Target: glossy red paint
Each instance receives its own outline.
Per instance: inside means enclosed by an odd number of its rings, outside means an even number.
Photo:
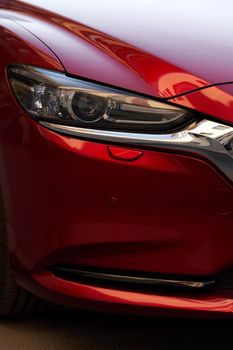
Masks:
[[[91,14],[87,12],[88,1],[70,1],[70,6],[60,4],[58,7],[56,1],[45,2],[40,0],[33,1],[33,7],[30,1],[15,1],[6,2],[7,6],[2,5],[1,16],[13,21],[34,34],[55,53],[68,73],[74,75],[153,96],[169,99],[182,94],[199,89],[204,89],[188,97],[175,99],[178,103],[210,114],[233,123],[233,113],[232,96],[225,92],[225,85],[221,85],[210,90],[205,88],[211,84],[233,82],[232,65],[231,55],[227,54],[222,48],[222,42],[226,41],[229,52],[233,50],[231,38],[227,29],[223,32],[219,32],[213,43],[212,39],[215,26],[211,19],[208,15],[209,23],[205,22],[205,35],[195,27],[191,29],[189,22],[182,22],[178,19],[187,11],[190,22],[198,18],[191,15],[190,4],[182,3],[182,13],[172,13],[174,29],[168,37],[165,16],[169,15],[167,5],[149,3],[162,15],[155,19],[144,15],[147,20],[143,22],[143,30],[138,31],[134,16],[111,16],[111,23],[105,24],[107,11],[115,11],[119,4],[114,1],[104,3],[104,12],[99,4],[95,6],[92,2],[92,9]],[[141,6],[134,6],[135,12],[140,7],[140,13],[135,13],[136,18],[143,18]],[[206,107],[206,97],[207,93],[213,101],[211,106]],[[199,5],[193,5],[193,12],[199,11]],[[158,35],[150,35],[152,28]],[[220,12],[219,16],[226,16],[225,12]],[[204,13],[209,9],[203,8]],[[92,13],[96,13],[93,19]],[[232,26],[232,20],[228,25]],[[129,7],[128,3],[123,6]],[[174,6],[170,5],[174,11]],[[78,11],[73,10],[78,7]]]
[[[186,107],[196,110],[209,115],[211,119],[212,117],[216,118],[220,120],[226,121],[232,125],[233,119],[233,97],[232,90],[233,84],[219,84],[221,85],[209,87],[205,89],[200,90],[181,96],[170,99],[170,101],[180,105]]]
[[[148,316],[153,316],[186,317],[203,317],[207,318],[220,317],[231,317],[232,313],[232,295],[227,290],[220,290],[216,293],[210,295],[205,293],[201,295],[195,294],[181,295],[171,296],[168,294],[155,293],[151,294],[145,292],[141,293],[124,290],[117,290],[65,281],[56,277],[51,272],[43,272],[34,274],[29,277],[17,273],[15,274],[23,287],[39,297],[60,304],[68,305],[73,308],[119,313],[122,314],[135,314]]]
[[[125,312],[129,311],[132,307],[139,312],[150,313],[154,308],[158,309],[173,311],[193,312],[198,311],[216,313],[228,313],[233,312],[233,300],[231,296],[224,295],[221,291],[217,293],[200,295],[194,295],[174,297],[169,295],[142,293],[124,291],[120,291],[92,286],[84,285],[76,283],[64,281],[52,275],[51,273],[47,272],[33,275],[33,280],[41,285],[48,290],[54,293],[58,292],[62,295],[67,295],[74,298],[79,298],[79,305],[81,306],[91,300],[95,303],[95,307],[98,308],[98,303],[105,303],[109,311],[117,306],[118,310],[122,312],[124,308],[126,308]]]
[[[15,3],[12,8],[20,11],[1,11],[2,15],[16,22],[32,32],[50,47],[56,54],[62,62],[67,72],[75,75],[102,82],[127,89],[154,96],[166,97],[186,91],[190,84],[194,88],[205,86],[209,84],[201,78],[189,74],[188,76],[182,69],[162,60],[159,58],[122,41],[76,22],[69,21],[68,19],[48,12],[25,6],[23,8]],[[54,38],[59,38],[59,40],[54,40]],[[169,80],[169,76],[174,76]],[[69,53],[72,49],[72,55]]]
[[[223,188],[232,193],[231,186],[212,168],[201,160],[186,156],[143,150],[143,156],[134,162],[114,161],[109,155],[106,145],[73,139],[55,134],[37,125],[25,116],[21,116],[2,136],[2,149],[1,158],[5,165],[1,180],[5,183],[4,190],[7,212],[11,259],[15,269],[21,271],[37,283],[38,287],[20,277],[18,281],[38,295],[75,307],[88,307],[116,311],[115,305],[126,306],[125,312],[153,313],[152,308],[186,311],[233,312],[233,294],[214,293],[189,296],[179,295],[153,294],[115,290],[79,284],[62,280],[49,273],[41,273],[47,266],[62,262],[74,264],[146,271],[156,271],[168,273],[207,275],[218,272],[233,264],[232,253],[233,236],[229,230],[233,214],[228,212],[222,215],[213,211],[208,201],[210,195]],[[118,205],[111,206],[111,195],[119,199]]]
[[[42,0],[28,1],[5,1],[5,6],[3,1],[2,6],[15,11],[5,11],[5,15],[31,31],[50,47],[58,56],[69,73],[103,82],[154,96],[169,97],[212,84],[233,81],[231,53],[233,48],[230,32],[232,22],[226,7],[217,10],[214,16],[205,15],[214,10],[210,3],[202,4],[202,12],[198,4],[192,4],[182,1],[174,8],[172,0],[163,3],[159,3],[148,0],[141,7],[139,1],[135,1],[133,6],[128,2],[111,1],[94,3],[89,1],[71,0],[67,3],[57,5],[57,1],[53,0],[46,2]],[[227,25],[220,31],[216,25],[223,17]],[[223,49],[223,45],[229,49],[226,53]]]
[[[213,48],[210,22],[204,40],[197,51],[183,50],[191,38],[182,41],[183,23],[174,22],[175,28],[169,38],[165,36],[164,17],[160,16],[153,23],[155,34],[150,42],[146,39],[151,28],[151,18],[141,38],[141,22],[136,21],[140,30],[126,30],[125,16],[112,16],[105,28],[100,9],[96,8],[95,19],[88,17],[84,25],[85,2],[76,2],[80,7],[74,16],[66,5],[55,10],[55,2],[39,3],[40,9],[21,1],[2,1],[0,13],[0,48],[3,53],[0,58],[1,88],[0,121],[0,179],[7,219],[11,261],[19,283],[48,299],[74,305],[100,303],[103,308],[116,305],[132,311],[137,306],[141,313],[145,310],[155,313],[155,309],[166,309],[228,313],[232,312],[233,292],[212,292],[193,296],[139,293],[88,286],[62,280],[44,270],[50,265],[62,263],[126,270],[200,276],[216,274],[233,265],[232,245],[233,239],[231,230],[233,219],[232,184],[204,158],[200,159],[194,154],[170,153],[160,149],[156,151],[138,148],[127,148],[123,153],[113,145],[80,140],[50,132],[30,119],[18,106],[9,89],[6,74],[7,65],[13,63],[28,64],[66,72],[78,76],[157,97],[170,98],[172,102],[202,112],[229,123],[233,121],[233,109],[231,85],[207,86],[213,83],[225,83],[233,80],[229,57],[224,56],[218,44],[215,56],[209,54]],[[197,28],[188,34],[197,35]],[[168,9],[165,4],[160,9]]]
[[[105,144],[78,140],[56,134],[38,125],[25,116],[21,116],[2,136],[2,160],[5,164],[3,178],[7,215],[10,225],[9,229],[10,249],[12,257],[24,271],[36,271],[57,263],[68,263],[128,270],[193,275],[212,275],[233,264],[232,250],[233,238],[229,228],[233,218],[233,214],[219,215],[209,203],[210,197],[221,188],[232,191],[230,184],[207,163],[190,156],[143,150],[143,156],[132,162],[119,161],[112,159]],[[112,197],[117,198],[117,205],[112,205]]]

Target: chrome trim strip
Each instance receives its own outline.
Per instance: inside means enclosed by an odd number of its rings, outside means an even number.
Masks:
[[[214,286],[215,282],[214,280],[202,281],[183,280],[173,279],[152,278],[131,276],[126,275],[122,275],[107,273],[95,272],[70,268],[60,267],[55,267],[51,269],[54,274],[66,279],[74,277],[76,281],[82,283],[83,278],[85,284],[85,279],[90,282],[93,281],[101,283],[102,282],[115,282],[129,284],[136,284],[139,286],[154,286],[158,287],[179,288],[204,289],[204,288]]]
[[[233,128],[222,124],[206,120],[200,122],[193,125],[184,131],[168,134],[150,134],[123,132],[111,131],[76,127],[50,123],[43,121],[38,121],[41,125],[53,131],[71,136],[93,140],[98,140],[122,144],[162,148],[168,150],[183,151],[203,156],[208,159],[233,182],[233,153],[227,150],[226,145],[230,140],[233,140]]]

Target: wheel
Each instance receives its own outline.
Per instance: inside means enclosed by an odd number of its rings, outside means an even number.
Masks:
[[[9,317],[37,311],[42,309],[46,304],[45,302],[34,296],[19,286],[15,280],[12,272],[9,259],[8,248],[8,243],[6,231],[5,226],[5,218],[3,204],[3,200],[0,194],[0,317]]]

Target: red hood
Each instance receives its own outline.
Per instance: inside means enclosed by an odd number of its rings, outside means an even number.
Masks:
[[[135,0],[131,1],[115,0],[68,0],[64,1],[52,0],[2,0],[1,7],[8,9],[0,12],[33,33],[51,49],[61,62],[65,70],[70,74],[149,95],[157,97],[169,98],[176,103],[208,114],[228,122],[233,123],[233,84],[219,85],[228,82],[233,82],[233,43],[231,34],[233,30],[233,23],[229,6],[212,6],[211,0],[203,2],[190,3],[182,0],[175,3],[171,0],[160,2],[152,0]]]
[[[220,6],[215,10],[210,1],[192,3],[185,1],[176,2],[174,7],[174,0],[161,1],[143,0],[126,1],[116,0],[107,1],[81,0],[67,0],[63,2],[55,0],[32,0],[24,1],[8,0],[5,6],[13,11],[6,14],[39,37],[57,56],[68,73],[146,94],[154,96],[169,97],[185,93],[211,84],[222,83],[233,81],[233,43],[231,34],[233,30],[233,22],[228,7]]]

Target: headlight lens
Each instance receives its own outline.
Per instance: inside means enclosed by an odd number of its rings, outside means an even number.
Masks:
[[[71,106],[73,114],[73,118],[87,123],[96,122],[101,119],[106,112],[107,110],[108,105],[106,100],[104,97],[96,96],[91,94],[85,93],[80,92],[80,93],[76,92],[73,97]]]
[[[159,132],[170,131],[182,127],[194,119],[194,115],[190,112],[172,105],[134,94],[73,78],[69,77],[62,73],[29,66],[24,66],[17,65],[9,67],[9,79],[11,86],[18,101],[31,117],[37,120],[46,120],[52,123],[58,123],[88,128],[88,127],[100,129],[125,131],[130,130],[136,132]]]

